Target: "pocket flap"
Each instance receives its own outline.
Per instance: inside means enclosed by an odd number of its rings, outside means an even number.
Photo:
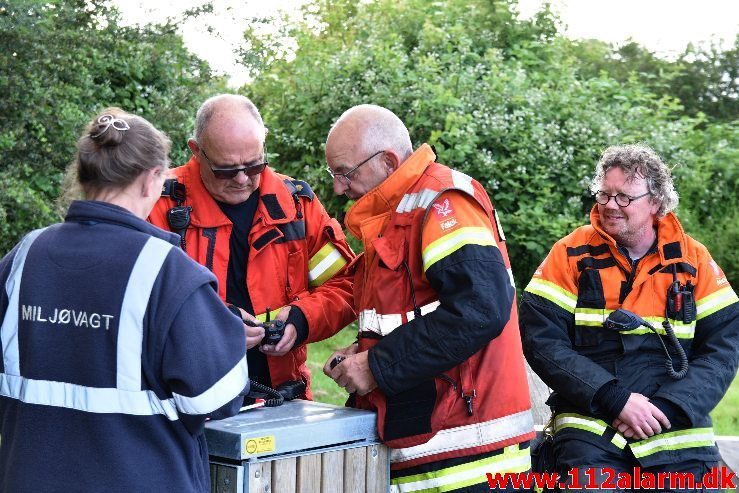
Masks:
[[[405,257],[405,239],[401,237],[392,241],[386,237],[381,237],[376,239],[372,242],[375,250],[382,263],[386,267],[392,270],[397,270],[402,263]]]

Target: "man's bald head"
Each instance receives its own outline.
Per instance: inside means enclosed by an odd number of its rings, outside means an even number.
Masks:
[[[196,115],[195,137],[189,140],[188,146],[199,164],[200,174],[203,184],[213,198],[218,201],[233,205],[245,202],[254,190],[258,189],[261,179],[260,174],[248,175],[241,173],[230,179],[218,179],[213,170],[229,168],[243,170],[251,166],[266,162],[264,143],[266,132],[261,116],[255,105],[247,97],[231,94],[223,94],[208,99],[201,106]]]
[[[326,144],[326,161],[329,169],[334,177],[334,192],[339,195],[343,194],[352,199],[357,199],[379,185],[393,173],[413,152],[408,130],[400,119],[388,109],[374,105],[360,105],[351,108],[342,114],[330,130]]]
[[[195,141],[201,142],[209,126],[213,123],[219,126],[228,126],[235,122],[247,120],[254,120],[258,127],[263,129],[266,136],[266,129],[259,111],[252,101],[245,96],[232,94],[221,94],[210,98],[201,105],[197,112],[196,117],[194,137]]]
[[[413,153],[410,136],[404,123],[391,111],[381,106],[365,104],[352,107],[343,113],[331,128],[327,138],[327,149],[332,143],[350,147],[343,150],[354,153],[362,154],[384,149],[396,151],[402,162]]]

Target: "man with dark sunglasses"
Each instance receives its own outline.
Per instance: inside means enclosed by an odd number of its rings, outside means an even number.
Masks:
[[[184,186],[184,195],[162,196],[148,219],[156,226],[181,233],[183,247],[190,257],[213,272],[219,280],[218,295],[246,322],[249,372],[252,379],[274,388],[287,381],[304,381],[306,385],[305,397],[311,398],[306,344],[332,336],[355,318],[352,302],[352,281],[346,270],[354,256],[337,221],[329,216],[307,183],[276,173],[268,164],[264,142],[267,132],[257,107],[247,97],[225,94],[208,99],[197,111],[195,134],[187,143],[193,155],[189,162],[172,171],[179,185]],[[278,344],[265,344],[263,327],[253,326],[268,319],[285,321],[285,332]],[[173,214],[181,220],[175,225],[172,221]]]

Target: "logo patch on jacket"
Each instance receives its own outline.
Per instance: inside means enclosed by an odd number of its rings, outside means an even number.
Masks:
[[[452,228],[458,224],[458,222],[456,218],[452,217],[452,218],[444,220],[440,222],[440,226],[443,231]]]
[[[442,218],[446,217],[454,212],[451,206],[449,199],[448,198],[443,200],[440,204],[436,203],[432,204],[434,210],[438,217]]]

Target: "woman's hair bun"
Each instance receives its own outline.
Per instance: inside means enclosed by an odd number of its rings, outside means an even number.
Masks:
[[[119,145],[122,141],[127,131],[131,128],[129,123],[120,115],[116,115],[111,113],[106,113],[99,116],[89,127],[89,137],[97,144],[101,146],[112,146]]]

